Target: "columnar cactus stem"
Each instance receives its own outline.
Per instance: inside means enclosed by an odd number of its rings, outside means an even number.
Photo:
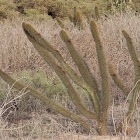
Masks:
[[[101,118],[100,118],[102,122],[101,131],[103,131],[103,133],[107,133],[104,131],[106,131],[104,127],[105,127],[106,120],[107,116],[107,114],[109,103],[110,93],[109,80],[108,71],[107,67],[106,60],[103,49],[99,35],[99,33],[97,27],[97,26],[94,20],[92,20],[90,25],[93,38],[95,42],[97,54],[98,61],[100,72],[100,74],[102,79],[101,88],[102,86],[101,102]]]
[[[39,44],[30,34],[26,29],[25,27],[24,29],[24,24],[23,26],[25,33],[30,41],[31,41],[35,48],[40,54],[49,65],[53,68],[55,72],[61,80],[65,87],[66,87],[67,91],[73,102],[76,106],[77,108],[81,113],[83,115],[90,119],[95,119],[96,115],[95,117],[95,114],[87,110],[81,103],[80,98],[79,98],[77,93],[74,89],[66,74],[65,70],[63,70],[60,66],[56,64],[55,60],[51,57],[51,54],[50,56],[47,50],[46,50],[41,46]]]
[[[81,56],[76,50],[70,39],[65,31],[63,29],[60,34],[62,38],[66,44],[69,51],[82,76],[83,80],[81,80],[79,76],[75,74],[75,73],[71,67],[65,62],[63,58],[58,51],[53,48],[51,44],[44,39],[31,25],[24,23],[22,25],[25,33],[29,40],[34,46],[35,48],[44,59],[54,70],[66,88],[69,95],[72,101],[75,105],[76,107],[82,115],[89,119],[97,119],[99,126],[101,127],[99,131],[100,134],[106,134],[106,128],[105,124],[106,116],[103,109],[103,105],[106,107],[103,102],[103,93],[107,95],[104,91],[108,91],[105,88],[103,91],[103,88],[105,87],[104,82],[105,79],[108,84],[107,75],[103,76],[102,70],[100,70],[103,81],[102,83],[102,95],[101,92],[98,88],[98,86],[94,77],[91,73],[88,66],[85,62]],[[53,109],[57,111],[63,115],[81,123],[88,131],[90,130],[89,126],[79,117],[74,114],[73,114],[61,107],[53,103],[37,91],[33,89],[28,87],[27,89],[31,91],[29,92],[34,95],[36,97],[42,100],[47,104]],[[95,113],[92,112],[86,109],[82,104],[78,95],[78,94],[71,83],[69,77],[77,84],[79,85],[89,93],[94,104],[94,109]],[[6,82],[10,84],[14,84],[15,81],[7,75],[0,71],[0,75]],[[14,87],[19,90],[24,87],[26,87],[18,82],[16,82]],[[99,38],[97,30],[94,32],[97,32],[93,35],[95,38],[96,46],[100,45],[96,38],[100,39]],[[103,50],[96,47],[97,51],[98,57],[101,55],[104,58]],[[98,58],[99,63],[106,65],[105,62],[100,59],[102,58]],[[55,58],[54,60],[54,56],[60,63],[60,65],[57,64]],[[102,69],[106,68],[105,66],[98,66]],[[93,31],[94,27],[93,28],[91,27]],[[107,83],[106,86],[108,86]],[[105,119],[102,118],[105,117]],[[92,27],[92,22],[91,25]],[[51,53],[52,55],[49,54]]]
[[[133,94],[131,99],[129,108],[126,116],[127,120],[128,124],[129,123],[134,113],[134,111],[136,107],[137,97],[140,92],[140,61],[139,61],[137,56],[136,53],[135,48],[134,48],[132,40],[128,33],[124,30],[122,32],[126,40],[127,45],[129,53],[130,53],[131,58],[133,62],[135,75],[135,84],[134,82],[135,87],[133,91]],[[122,129],[121,127],[120,131]]]
[[[126,96],[128,95],[129,91],[124,85],[120,79],[119,79],[115,70],[112,63],[109,65],[109,72],[112,78],[115,83],[123,92]]]
[[[73,23],[74,22],[74,18],[73,18],[72,14],[68,14],[69,20]]]
[[[71,22],[74,22],[72,23],[80,29],[78,30],[83,29],[84,29],[84,26],[82,16],[79,10],[78,11],[76,7],[74,7],[74,15],[73,16],[70,14],[68,14],[68,16]]]
[[[100,90],[96,81],[87,64],[82,57],[76,50],[71,40],[67,34],[63,29],[60,34],[68,49],[71,55],[71,56],[78,68],[82,78],[79,77],[74,71],[65,61],[59,52],[53,48],[53,46],[42,37],[30,24],[24,23],[22,24],[24,32],[29,40],[35,48],[44,59],[53,69],[60,79],[66,88],[69,95],[72,101],[81,114],[87,118],[92,120],[95,119],[97,120],[99,127],[99,135],[106,135],[106,124],[107,114],[109,103],[110,92],[109,83],[110,85],[108,74],[107,64],[105,56],[98,31],[97,26],[94,20],[92,20],[90,25],[93,38],[95,42],[96,49],[99,67],[101,77],[102,81],[101,82],[101,90]],[[0,77],[6,82],[11,85],[18,90],[25,88],[32,95],[45,102],[49,107],[63,115],[75,121],[80,123],[88,131],[90,131],[90,126],[80,117],[73,113],[72,113],[64,108],[55,104],[41,93],[16,81],[10,77],[0,69]],[[123,34],[126,39],[128,49],[134,65],[135,77],[135,86],[127,115],[127,122],[130,121],[136,106],[137,96],[140,90],[140,62],[137,56],[133,45],[132,40],[126,31],[123,31]],[[90,111],[82,104],[78,94],[71,82],[72,80],[78,85],[89,93],[92,100],[94,104],[94,113]],[[115,70],[111,64],[109,67],[109,71],[112,78],[118,87],[128,96],[128,90],[123,84],[116,74]],[[77,9],[75,8],[74,16],[73,20],[77,22]],[[121,121],[119,128],[120,132],[123,126]],[[59,62],[61,63],[57,64],[56,58]]]
[[[65,28],[65,26],[61,19],[58,17],[56,19],[61,28]]]
[[[79,10],[77,12],[77,25],[79,29],[84,29],[83,20],[82,21],[82,16]]]
[[[74,7],[74,18],[73,22],[74,20],[74,25],[78,24],[77,23],[77,9],[78,8]]]
[[[65,31],[63,29],[60,33],[61,36],[63,40],[66,44],[67,47],[72,57],[80,72],[82,77],[83,77],[84,80],[90,87],[93,91],[92,94],[90,91],[90,94],[94,102],[95,109],[98,114],[99,114],[100,110],[99,102],[97,98],[97,94],[99,94],[99,91],[97,83],[95,79],[91,73],[89,68],[87,64],[85,62],[81,56],[76,50],[73,44],[72,43],[72,42]]]
[[[64,108],[60,106],[59,106],[54,103],[41,93],[40,92],[35,90],[20,83],[13,79],[5,73],[0,69],[0,76],[4,81],[18,90],[20,90],[25,89],[25,93],[27,90],[31,95],[36,97],[42,101],[48,106],[54,110],[58,112],[64,116],[74,120],[79,123],[88,131],[90,131],[90,126],[83,120],[78,116],[73,113],[72,113]]]
[[[97,6],[96,5],[94,11],[95,9],[95,16],[96,20],[99,20],[100,18],[100,14],[99,10]]]
[[[131,58],[133,62],[135,74],[135,84],[140,78],[140,61],[139,61],[137,56],[136,53],[135,48],[134,48],[132,40],[128,33],[124,30],[122,32],[126,40],[127,45],[129,53],[130,53]]]
[[[87,84],[83,82],[82,81],[79,77],[73,70],[64,60],[63,58],[58,51],[55,50],[41,35],[29,24],[23,23],[23,29],[24,29],[29,32],[32,37],[35,38],[35,39],[40,45],[41,46],[48,51],[52,53],[55,58],[59,61],[61,65],[66,71],[73,81],[81,87],[88,91],[91,94],[93,94],[93,90],[95,93],[96,90],[96,93],[100,93],[99,89],[98,88],[98,84],[97,86],[96,80],[90,76],[90,80],[92,78],[93,80],[92,79],[93,83],[93,86],[91,83],[92,90]],[[95,91],[93,89],[94,86]]]
[[[100,39],[98,30],[96,24],[94,20],[92,20],[90,25],[91,27],[91,31],[93,36],[94,42],[95,40],[97,54],[99,66],[100,71],[102,80],[102,103],[103,107],[102,109],[104,110],[102,110],[105,114],[107,113],[105,113],[108,107],[109,103],[109,83],[108,72],[105,56],[103,50],[103,49]]]
[[[129,99],[130,101],[130,103],[127,114],[126,115],[126,119],[128,125],[129,123],[130,122],[133,115],[136,107],[137,97],[140,91],[140,61],[139,61],[137,56],[136,53],[135,48],[134,48],[132,40],[128,33],[124,30],[122,32],[126,40],[127,45],[129,53],[133,62],[134,69],[135,79],[134,86],[135,84],[134,90],[133,88],[131,99]],[[124,92],[126,96],[129,95],[129,91],[128,90],[123,84],[120,79],[119,79],[115,73],[115,71],[112,65],[110,65],[110,74],[112,77],[112,78],[118,87]],[[123,120],[119,125],[117,131],[120,132],[122,131],[123,125]]]
[[[70,97],[77,108],[81,113],[83,115],[90,119],[94,119],[96,118],[100,126],[100,130],[99,131],[101,135],[106,134],[106,120],[107,112],[109,101],[109,97],[107,92],[109,92],[107,71],[105,58],[98,34],[97,28],[91,23],[91,30],[96,44],[96,48],[98,56],[99,66],[101,74],[102,80],[102,95],[98,87],[98,86],[95,79],[91,73],[88,67],[88,66],[79,54],[75,49],[67,34],[63,29],[61,32],[61,36],[64,41],[65,42],[70,53],[80,72],[82,77],[86,84],[81,84],[80,79],[76,74],[74,77],[73,70],[69,67],[67,65],[60,54],[34,29],[31,25],[24,23],[23,22],[23,27],[24,31],[28,38],[33,44],[36,49],[44,59],[54,70],[59,77],[66,88]],[[89,111],[82,105],[78,96],[78,95],[71,84],[67,76],[67,74],[79,84],[87,90],[90,94],[93,100],[96,114]],[[60,62],[61,66],[57,65],[55,61],[52,56],[50,56],[48,52],[51,52],[56,59]],[[93,30],[95,30],[94,32],[93,34]]]

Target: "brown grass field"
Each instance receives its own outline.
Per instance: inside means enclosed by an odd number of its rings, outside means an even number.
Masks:
[[[110,106],[108,114],[108,124],[107,124],[109,136],[102,137],[97,135],[96,128],[96,122],[88,122],[93,124],[93,131],[89,134],[86,133],[80,125],[52,111],[48,110],[44,104],[32,97],[24,98],[24,95],[29,93],[24,93],[24,91],[18,92],[12,89],[12,87],[8,86],[0,79],[0,93],[6,93],[0,104],[0,139],[5,140],[22,140],[26,139],[30,140],[34,139],[41,140],[108,140],[140,140],[140,113],[139,104],[137,107],[132,126],[134,132],[128,136],[125,131],[122,133],[116,136],[116,126],[124,115],[127,108],[126,99],[123,94],[113,82],[110,77],[111,83],[111,97]],[[32,76],[41,69],[44,69],[48,80],[50,79],[55,82],[54,73],[52,69],[46,64],[33,47],[26,37],[21,26],[23,21],[30,23],[60,52],[70,66],[78,73],[78,71],[69,54],[64,44],[59,35],[61,29],[55,20],[44,21],[26,20],[20,18],[18,19],[8,20],[0,22],[0,66],[4,71],[10,75],[20,74],[23,71],[30,71]],[[122,34],[122,30],[126,30],[132,38],[136,50],[139,58],[140,58],[140,17],[130,12],[121,15],[119,14],[113,15],[108,17],[104,17],[99,21],[97,23],[100,31],[100,35],[108,63],[112,62],[124,84],[130,89],[134,87],[133,83],[134,78],[133,69],[133,65],[129,54],[127,50],[125,39]],[[64,24],[66,25],[68,34],[75,45],[77,50],[81,53],[91,69],[99,84],[101,80],[96,56],[95,45],[93,41],[88,22],[84,20],[85,29],[80,31],[76,28],[72,26],[74,25],[66,20]],[[51,99],[56,102],[76,112],[76,111],[66,93],[62,98],[57,94]],[[17,111],[13,104],[16,100],[20,108]],[[85,96],[81,96],[82,102],[86,105],[84,101]],[[26,74],[19,78],[28,78]],[[12,96],[13,93],[17,93],[16,95]],[[27,110],[27,104],[29,105]]]

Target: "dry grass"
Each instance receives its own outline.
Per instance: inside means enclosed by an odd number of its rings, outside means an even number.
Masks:
[[[108,62],[112,61],[116,68],[120,76],[125,83],[127,87],[132,88],[133,72],[132,62],[128,53],[125,40],[121,32],[124,28],[128,32],[133,39],[134,44],[138,55],[140,54],[139,42],[140,34],[140,26],[139,17],[131,13],[129,13],[121,16],[119,15],[110,16],[108,19],[103,19],[97,23],[100,29],[100,34],[106,55],[108,59]],[[25,35],[22,29],[21,25],[24,20],[20,19],[19,20],[7,21],[0,23],[0,27],[1,31],[0,34],[0,51],[1,49],[0,55],[0,59],[3,61],[0,61],[0,66],[7,72],[18,72],[24,69],[28,69],[35,70],[39,67],[47,68],[48,75],[51,74],[46,63],[42,59],[35,50],[32,45],[28,40]],[[92,71],[99,81],[99,74],[94,44],[88,24],[86,24],[85,30],[81,31],[73,27],[71,23],[65,23],[69,27],[68,32],[73,42],[77,48],[82,54],[87,61]],[[75,65],[73,64],[68,52],[67,51],[65,45],[61,39],[59,33],[61,29],[56,22],[51,20],[46,23],[46,21],[42,22],[38,21],[27,21],[30,23],[58,50],[59,50],[62,55],[65,59],[71,66],[75,68]]]
[[[81,124],[76,123],[65,118],[60,115],[48,114],[47,113],[41,114],[33,112],[31,113],[20,112],[21,117],[22,116],[26,115],[31,117],[30,119],[26,119],[25,116],[23,119],[19,119],[19,117],[18,118],[14,123],[10,123],[10,124],[7,122],[2,120],[2,117],[0,120],[1,125],[0,126],[0,139],[5,140],[31,140],[35,139],[40,140],[85,140],[137,140],[140,138],[138,137],[127,136],[120,134],[122,135],[112,136],[114,135],[102,136],[98,136],[94,129],[93,130],[90,134],[85,134],[80,125]],[[15,112],[15,117],[18,113],[19,112]]]
[[[126,13],[128,14],[117,15],[111,16],[106,19],[104,18],[97,22],[100,30],[100,34],[108,62],[112,61],[125,85],[130,89],[133,87],[133,81],[134,79],[132,62],[127,49],[125,40],[121,32],[124,28],[129,33],[133,40],[137,53],[140,58],[140,50],[139,46],[140,42],[139,37],[140,39],[140,17],[136,16],[132,13]],[[21,25],[24,19],[18,19],[16,20],[0,22],[0,27],[1,30],[0,35],[0,61],[0,67],[9,74],[22,71],[23,70],[30,70],[34,73],[39,70],[40,67],[46,69],[46,73],[48,77],[53,76],[53,71],[49,67],[38,54],[33,47],[26,37],[22,29]],[[11,124],[9,125],[1,118],[0,134],[2,135],[0,138],[5,139],[22,139],[26,137],[28,139],[34,139],[32,138],[41,139],[44,137],[50,139],[68,139],[79,140],[94,139],[93,134],[96,135],[95,131],[89,135],[85,136],[81,135],[81,129],[77,136],[77,129],[80,127],[79,124],[67,120],[61,116],[55,115],[49,115],[45,110],[45,115],[36,113],[35,115],[31,114],[27,114],[27,116],[31,116],[32,119],[17,121],[17,123]],[[100,83],[100,78],[96,56],[95,45],[93,41],[89,27],[89,24],[85,21],[86,28],[81,31],[73,27],[72,23],[65,23],[68,28],[68,32],[72,40],[77,48],[86,60],[95,76]],[[64,44],[59,35],[61,29],[55,21],[51,20],[46,23],[46,21],[27,21],[30,23],[58,50],[69,64],[78,72],[75,65],[72,61],[68,52]],[[108,122],[108,129],[110,134],[115,133],[114,125],[118,124],[123,115],[124,109],[126,108],[122,108],[122,102],[124,99],[122,92],[117,88],[113,82],[111,82],[111,91],[112,99],[111,101],[112,107],[110,107]],[[134,136],[139,135],[139,128],[140,124],[138,110],[135,118],[136,122],[134,126],[135,130]],[[43,122],[44,117],[49,120],[49,124],[47,121]],[[63,120],[67,122],[66,126],[64,126]],[[17,112],[13,111],[14,114],[18,114]],[[10,131],[12,137],[10,137]],[[58,138],[55,137],[57,134]],[[47,135],[48,133],[49,137]]]

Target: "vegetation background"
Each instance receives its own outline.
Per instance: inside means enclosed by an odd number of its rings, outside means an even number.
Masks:
[[[130,34],[133,39],[138,56],[140,57],[140,50],[139,46],[140,42],[139,37],[140,39],[140,1],[138,0],[127,1],[105,0],[25,0],[0,0],[0,66],[3,70],[16,79],[21,81],[40,91],[45,95],[52,99],[56,103],[66,107],[74,112],[78,112],[70,101],[65,88],[54,72],[43,60],[35,50],[24,34],[21,25],[23,21],[28,21],[60,52],[69,65],[73,67],[78,72],[78,71],[69,54],[64,44],[59,35],[61,28],[56,21],[56,17],[60,17],[63,21],[73,42],[83,57],[84,57],[92,71],[94,72],[99,84],[101,79],[99,73],[95,49],[90,47],[95,45],[89,28],[89,23],[88,19],[95,18],[95,14],[94,10],[95,6],[98,6],[102,19],[98,22],[101,38],[108,61],[108,62],[112,61],[116,67],[118,73],[125,84],[130,90],[133,85],[133,68],[131,59],[127,50],[125,40],[121,32],[124,28]],[[96,123],[94,123],[93,130],[90,135],[86,134],[79,124],[63,117],[44,105],[42,102],[29,95],[23,91],[19,92],[13,89],[0,79],[0,139],[70,139],[94,139],[93,136],[97,135],[96,130]],[[115,127],[123,116],[127,108],[125,106],[125,98],[122,93],[111,80],[111,106],[109,110],[108,127],[110,136],[116,133]],[[81,11],[85,26],[84,30],[79,30],[68,20],[68,14],[73,12],[75,6]],[[139,126],[140,128],[139,108],[134,118],[135,123],[132,127],[136,130],[128,137],[135,137],[135,139],[139,139]],[[84,105],[90,108],[91,106],[90,102],[84,91],[80,89],[76,84],[75,86],[81,97],[80,97]],[[124,133],[117,136],[126,136],[126,134]]]
[[[97,5],[101,13],[106,14],[112,14],[117,11],[124,11],[128,9],[132,9],[136,12],[139,12],[140,10],[140,1],[138,0],[0,0],[0,18],[3,19],[11,18],[16,17],[20,17],[20,16],[33,19],[41,19],[39,20],[47,19],[45,20],[52,18],[49,16],[55,17],[59,17],[67,20],[68,14],[73,12],[73,8],[76,6],[82,13],[84,15],[87,17],[94,17],[94,9]]]

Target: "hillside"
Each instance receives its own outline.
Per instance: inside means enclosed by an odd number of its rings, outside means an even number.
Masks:
[[[46,19],[58,17],[65,19],[66,19],[68,14],[73,12],[73,8],[76,6],[86,17],[93,17],[94,15],[94,7],[97,6],[99,7],[101,13],[109,13],[111,14],[117,11],[119,11],[131,9],[136,10],[134,11],[139,12],[140,2],[139,0],[134,0],[133,2],[129,3],[121,3],[121,1],[115,2],[117,1],[112,2],[109,0],[31,0],[0,0],[0,19],[7,19],[22,16],[20,17],[24,17],[32,19]]]

